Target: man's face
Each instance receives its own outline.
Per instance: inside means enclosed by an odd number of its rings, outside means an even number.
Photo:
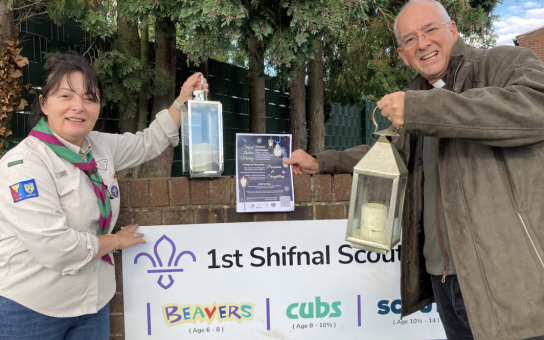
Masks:
[[[397,25],[401,45],[397,50],[406,65],[410,66],[431,83],[435,82],[446,75],[450,60],[451,51],[458,38],[459,33],[454,22],[449,23],[441,14],[437,6],[431,2],[425,1],[421,1],[412,4],[405,8],[398,20]]]

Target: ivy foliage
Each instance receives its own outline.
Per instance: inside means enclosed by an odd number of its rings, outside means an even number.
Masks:
[[[18,34],[19,30],[17,26],[14,31],[14,35],[5,41],[0,42],[2,48],[0,48],[0,158],[8,151],[9,142],[8,138],[12,133],[9,129],[9,123],[12,116],[18,111],[22,110],[28,105],[25,99],[20,98],[23,90],[21,83],[23,68],[28,65],[28,59],[21,55],[22,48],[19,45]],[[29,93],[36,93],[33,89]]]

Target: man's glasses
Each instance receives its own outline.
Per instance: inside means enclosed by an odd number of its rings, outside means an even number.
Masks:
[[[403,41],[402,42],[402,46],[405,48],[410,49],[416,46],[418,40],[418,36],[421,35],[426,38],[429,38],[435,36],[439,31],[442,26],[446,25],[451,23],[451,21],[447,21],[439,24],[434,24],[425,29],[424,32],[418,34],[412,35],[405,37]]]

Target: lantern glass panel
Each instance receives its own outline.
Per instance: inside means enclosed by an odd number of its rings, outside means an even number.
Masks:
[[[407,181],[407,177],[405,176],[400,178],[399,179],[399,184],[397,189],[398,191],[396,195],[396,209],[394,217],[395,217],[395,222],[393,228],[393,233],[392,246],[400,242],[401,228],[402,217],[404,204],[405,189]]]
[[[183,174],[187,175],[190,174],[190,169],[189,146],[189,128],[188,113],[183,111],[182,116],[181,136],[182,150],[182,158]]]
[[[394,180],[390,178],[379,177],[366,175],[358,175],[357,191],[358,195],[356,198],[352,227],[352,236],[387,246],[390,241],[386,239],[388,234],[386,227],[388,219]]]
[[[188,112],[182,114],[182,140],[183,168],[184,174],[194,177],[201,177],[220,176],[223,170],[223,155],[222,144],[223,140],[222,131],[222,108],[220,102],[200,101],[190,100],[188,103]]]
[[[207,171],[220,171],[219,152],[219,129],[218,106],[214,103],[198,103],[196,102],[191,105],[191,134],[191,149],[192,169],[194,172]]]

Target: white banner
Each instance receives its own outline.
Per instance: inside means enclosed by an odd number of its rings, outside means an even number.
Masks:
[[[123,268],[125,335],[126,340],[151,339],[313,339],[429,340],[446,338],[435,304],[400,321],[400,246],[385,255],[353,249],[344,241],[346,220],[306,221],[187,225],[140,227],[138,231],[144,233],[147,244],[135,246],[123,251]]]

